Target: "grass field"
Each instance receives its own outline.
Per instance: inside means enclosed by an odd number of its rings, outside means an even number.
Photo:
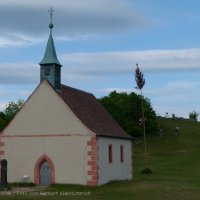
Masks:
[[[162,126],[163,130],[163,137],[159,138],[159,133],[155,133],[155,135],[148,136],[147,148],[148,150],[148,166],[154,172],[151,174],[141,174],[140,172],[144,167],[143,145],[142,138],[137,140],[134,146],[134,164],[133,168],[134,172],[134,177],[132,181],[113,182],[99,187],[91,187],[72,185],[54,185],[50,187],[45,191],[46,193],[27,195],[20,194],[12,196],[8,195],[1,196],[0,199],[33,199],[37,200],[44,199],[78,199],[121,200],[176,200],[200,200],[200,123],[182,119],[177,120],[158,118],[158,124]],[[180,126],[180,133],[176,136],[174,131],[176,126]]]

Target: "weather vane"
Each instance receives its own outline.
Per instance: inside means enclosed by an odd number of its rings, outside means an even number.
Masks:
[[[53,12],[55,11],[52,7],[52,5],[49,11],[48,11],[50,14],[50,23],[49,28],[53,28],[52,20],[53,16]]]

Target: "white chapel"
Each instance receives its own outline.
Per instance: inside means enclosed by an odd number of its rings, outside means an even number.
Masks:
[[[101,185],[113,180],[128,180],[132,179],[132,137],[125,132],[98,101],[93,94],[61,84],[61,70],[62,66],[57,57],[52,34],[53,26],[52,21],[49,26],[50,32],[45,52],[44,57],[40,63],[40,83],[27,100],[23,106],[6,128],[0,134],[0,159],[6,159],[8,163],[8,182],[20,182],[24,181],[24,176],[29,181],[39,185],[48,185],[56,183],[79,184],[93,186]]]

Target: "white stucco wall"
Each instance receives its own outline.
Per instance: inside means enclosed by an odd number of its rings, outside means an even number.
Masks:
[[[28,175],[30,181],[34,182],[34,168],[36,163],[41,156],[45,154],[53,161],[55,169],[55,183],[62,183],[86,184],[87,180],[87,172],[88,168],[87,163],[88,159],[87,156],[87,142],[93,134],[75,115],[71,110],[56,93],[48,83],[47,81],[43,81],[30,97],[23,107],[3,132],[1,140],[6,144],[1,149],[6,153],[1,157],[7,159],[8,163],[8,182],[18,182],[22,180],[23,175]]]
[[[30,181],[34,183],[34,171],[35,165],[39,158],[45,154],[53,161],[55,169],[55,183],[87,184],[87,180],[91,180],[91,176],[88,175],[88,171],[92,166],[88,167],[88,160],[90,160],[88,153],[91,149],[87,143],[94,135],[74,114],[71,110],[55,92],[47,82],[43,81],[39,86],[16,116],[4,131],[1,140],[6,144],[1,149],[6,153],[0,157],[8,160],[8,182],[21,182],[23,176],[27,175]],[[98,137],[97,142],[98,161],[99,171],[98,169],[99,179],[98,184],[103,184],[113,180],[124,180],[132,178],[132,144],[130,140],[104,137]],[[112,143],[113,153],[113,163],[108,163],[108,145]],[[124,162],[120,162],[120,145],[124,145]]]
[[[66,134],[64,133],[71,134],[84,134],[86,135],[91,132],[84,126],[71,110],[56,93],[48,83],[47,81],[43,81],[36,90],[30,97],[23,107],[9,125],[3,132],[4,135],[20,135],[24,134],[28,135],[39,134]]]
[[[132,179],[132,141],[130,140],[121,139],[104,137],[98,137],[98,157],[99,157],[98,161],[99,171],[99,179],[98,184],[100,185],[108,182],[114,180],[128,180]],[[112,153],[113,151],[112,158],[113,158],[112,163],[109,163],[108,156],[108,147],[111,143],[112,145]],[[120,157],[120,145],[124,145],[124,162],[121,162]]]
[[[87,162],[88,158],[87,151],[87,141],[91,138],[88,136],[66,136],[62,137],[32,137],[2,138],[5,143],[4,150],[5,154],[2,158],[8,159],[8,182],[21,182],[24,175],[28,175],[31,182],[34,182],[34,168],[36,163],[41,156],[45,154],[53,161],[55,169],[55,182],[58,183],[86,184],[87,180],[87,169],[88,171]]]

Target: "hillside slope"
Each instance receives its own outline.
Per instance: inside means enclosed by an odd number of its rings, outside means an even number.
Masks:
[[[159,125],[163,128],[163,135],[160,139],[159,133],[152,136],[148,136],[147,148],[148,154],[148,166],[152,169],[154,173],[150,175],[143,175],[139,174],[140,170],[144,167],[144,159],[140,159],[143,157],[143,144],[141,143],[135,145],[134,155],[135,165],[134,163],[135,176],[136,180],[140,181],[142,180],[149,183],[148,188],[152,185],[156,192],[162,194],[162,199],[200,199],[200,158],[200,123],[194,122],[189,120],[181,119],[174,120],[170,119],[162,118],[157,119]],[[179,134],[175,134],[175,128],[178,126],[180,130]]]

